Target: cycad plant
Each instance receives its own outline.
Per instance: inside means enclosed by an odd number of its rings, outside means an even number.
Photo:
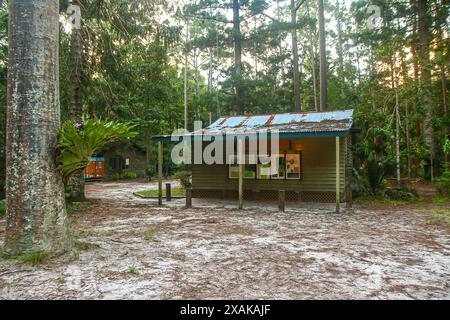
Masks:
[[[129,123],[122,123],[115,121],[109,121],[93,119],[89,119],[84,121],[83,125],[79,130],[73,122],[68,121],[63,124],[58,134],[59,142],[58,146],[59,150],[59,154],[57,158],[57,166],[62,175],[66,184],[71,175],[84,169],[89,164],[91,156],[97,152],[107,144],[121,139],[135,137],[138,133],[131,130],[136,126]]]

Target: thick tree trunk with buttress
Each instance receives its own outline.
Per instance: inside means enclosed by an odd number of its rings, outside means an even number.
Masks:
[[[7,220],[6,225],[5,250],[8,255],[20,255],[38,251],[53,252],[63,252],[70,248],[70,239],[65,204],[63,180],[55,164],[56,154],[57,134],[60,124],[59,92],[58,81],[58,43],[59,21],[59,0],[10,0],[8,4],[9,8],[9,46],[7,128],[6,160],[7,166],[6,188]]]

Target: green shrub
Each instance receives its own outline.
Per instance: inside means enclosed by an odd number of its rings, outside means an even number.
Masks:
[[[82,127],[78,128],[73,122],[69,121],[64,123],[58,133],[59,143],[58,142],[59,154],[57,160],[59,170],[63,175],[65,183],[67,183],[71,175],[84,169],[89,163],[92,155],[107,144],[125,138],[134,137],[139,133],[131,131],[135,126],[128,123],[120,123],[116,121],[108,121],[88,119],[84,122]]]
[[[193,174],[189,171],[180,171],[176,173],[175,172],[174,177],[175,179],[179,180],[180,183],[183,188],[186,189],[190,188],[192,185],[191,179],[192,175]]]
[[[3,217],[5,215],[6,211],[6,205],[5,200],[0,200],[0,217]]]
[[[434,209],[433,211],[432,209],[432,214],[426,217],[425,220],[428,223],[433,224],[446,226],[446,227],[450,228],[450,211],[446,209]]]
[[[444,163],[444,173],[437,179],[436,180],[436,184],[435,184],[439,192],[443,195],[449,195],[450,193],[450,176],[449,163]]]
[[[136,172],[129,171],[131,172],[126,172],[122,174],[121,178],[124,179],[136,179],[138,176]]]
[[[43,262],[49,257],[49,253],[48,252],[40,251],[34,251],[23,255],[10,257],[10,259],[17,260],[26,263],[32,263],[33,265],[38,264]]]
[[[385,193],[391,200],[408,201],[406,202],[418,200],[419,197],[415,189],[411,188],[390,188],[385,191]]]
[[[352,193],[355,198],[367,193],[367,190],[366,185],[368,185],[367,179],[366,179],[361,175],[357,169],[353,168],[352,173],[352,175],[350,179],[350,185],[352,189]]]
[[[123,179],[136,179],[138,176],[139,175],[135,172],[129,171],[131,172],[125,172],[121,174],[117,173],[113,174],[111,177],[112,180],[115,181]]]
[[[145,173],[146,177],[150,178],[154,175],[154,171],[152,167],[148,167],[145,171]]]

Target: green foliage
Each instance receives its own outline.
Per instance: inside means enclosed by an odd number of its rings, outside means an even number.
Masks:
[[[0,200],[0,218],[4,216],[6,212],[6,205],[5,200]]]
[[[131,274],[135,275],[139,274],[139,272],[137,268],[135,267],[129,267],[127,271],[130,275]]]
[[[444,227],[450,228],[450,210],[448,209],[432,209],[432,214],[428,215],[425,219],[426,222],[432,224],[446,226]]]
[[[419,199],[419,197],[415,189],[411,188],[390,188],[386,190],[385,194],[392,200],[396,200],[400,201],[411,202]]]
[[[130,171],[128,172],[126,172],[122,174],[122,178],[125,179],[136,179],[138,176],[136,172]]]
[[[437,179],[435,184],[439,192],[443,195],[450,195],[450,163],[448,163],[444,162],[443,167],[443,174]]]
[[[386,167],[390,160],[382,159],[377,159],[372,152],[367,160],[367,172],[368,182],[371,190],[373,194],[375,194],[386,186],[386,180],[385,182],[386,174]]]
[[[180,171],[174,174],[174,178],[178,180],[183,188],[186,189],[190,188],[192,185],[191,179],[192,175],[193,174],[189,171]]]
[[[446,139],[443,149],[444,151],[444,153],[449,154],[450,154],[450,139]]]
[[[367,183],[367,179],[364,178],[357,169],[353,168],[352,171],[352,176],[350,180],[350,185],[352,189],[352,193],[355,198],[358,197],[367,192],[367,188],[366,187]]]
[[[153,167],[148,167],[145,171],[146,177],[150,178],[154,175],[154,171]]]
[[[129,172],[125,172],[120,174],[121,173],[116,173],[111,176],[111,179],[114,181],[126,179],[135,179],[139,176],[138,175],[136,172],[130,171]]]
[[[450,202],[450,195],[448,194],[446,195],[438,195],[433,197],[432,200],[433,203],[436,204],[440,205],[445,204],[449,204]]]
[[[17,260],[26,263],[32,263],[33,265],[42,263],[43,262],[49,257],[49,253],[42,251],[34,251],[23,255],[10,257],[10,259]]]
[[[59,169],[63,176],[66,183],[71,175],[84,169],[88,164],[92,156],[107,144],[125,138],[135,137],[138,133],[131,130],[136,126],[126,123],[122,123],[115,121],[110,121],[90,119],[84,121],[82,128],[77,128],[73,122],[68,121],[63,124],[58,134],[59,142],[59,153],[57,161]]]

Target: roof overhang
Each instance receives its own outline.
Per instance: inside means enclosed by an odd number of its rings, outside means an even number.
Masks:
[[[245,138],[250,140],[258,138],[259,134],[257,133],[251,134],[239,134],[217,135],[201,135],[197,134],[177,135],[173,136],[167,135],[154,136],[150,139],[153,141],[174,142],[179,142],[185,139],[189,139],[192,141],[201,141],[224,140],[232,140],[238,138]],[[318,138],[339,137],[343,137],[350,131],[346,131],[324,132],[306,132],[300,133],[296,132],[288,133],[278,133],[279,139],[287,139],[310,138]],[[269,132],[266,136],[268,139],[272,139]]]

